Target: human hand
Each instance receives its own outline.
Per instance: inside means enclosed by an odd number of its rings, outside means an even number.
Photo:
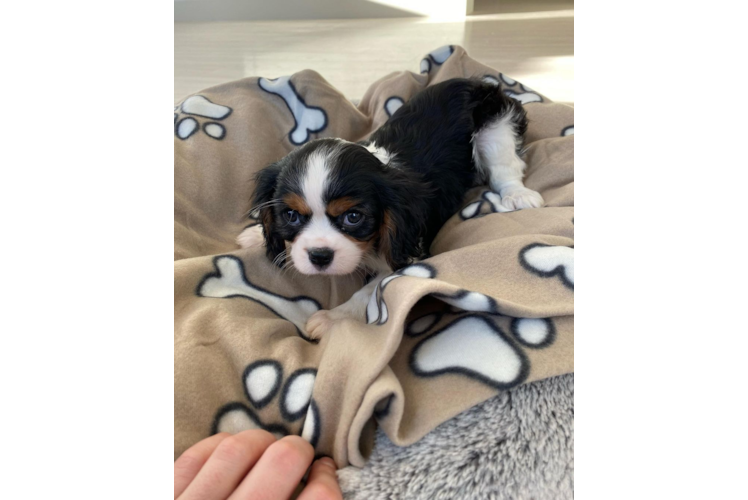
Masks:
[[[313,446],[299,436],[287,436],[277,441],[273,435],[263,430],[248,430],[237,434],[220,433],[200,441],[187,450],[174,462],[174,498],[181,500],[238,500],[242,499],[263,500],[285,500],[291,497],[314,458]],[[332,459],[326,457],[313,462],[306,485],[296,500],[342,500],[342,494],[335,473],[336,468]]]

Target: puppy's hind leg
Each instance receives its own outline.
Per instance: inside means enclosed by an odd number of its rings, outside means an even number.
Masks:
[[[473,156],[477,170],[488,182],[491,189],[501,195],[501,205],[510,210],[518,210],[528,208],[540,208],[543,204],[543,200],[540,194],[525,187],[523,183],[523,176],[526,165],[517,152],[522,140],[521,134],[526,127],[526,120],[522,109],[519,104],[512,103],[505,112],[488,121],[473,134]]]

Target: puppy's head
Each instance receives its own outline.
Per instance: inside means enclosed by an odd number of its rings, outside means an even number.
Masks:
[[[258,173],[253,203],[263,226],[268,257],[280,265],[289,260],[303,274],[348,274],[362,266],[377,267],[375,263],[386,263],[392,270],[401,267],[412,257],[417,255],[419,232],[424,222],[423,210],[418,207],[426,193],[422,182],[405,172],[384,164],[363,146],[336,139],[320,139],[309,143]]]

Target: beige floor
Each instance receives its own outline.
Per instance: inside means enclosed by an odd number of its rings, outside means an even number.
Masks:
[[[431,50],[447,44],[462,45],[471,56],[543,93],[555,101],[574,102],[573,34],[574,24],[573,5],[570,9],[527,12],[516,12],[471,16],[464,22],[436,23],[417,18],[364,20],[276,21],[224,23],[175,23],[175,101],[209,86],[249,76],[262,76],[272,78],[293,73],[306,68],[314,68],[349,98],[360,98],[373,81],[393,71],[410,70],[418,73],[420,59]]]

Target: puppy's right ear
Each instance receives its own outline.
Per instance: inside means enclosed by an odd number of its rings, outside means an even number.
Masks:
[[[256,183],[252,201],[253,208],[250,215],[259,219],[262,226],[266,244],[266,252],[268,257],[273,261],[285,248],[285,243],[275,230],[274,199],[278,177],[281,171],[281,167],[277,164],[272,164],[258,172],[255,178]]]

